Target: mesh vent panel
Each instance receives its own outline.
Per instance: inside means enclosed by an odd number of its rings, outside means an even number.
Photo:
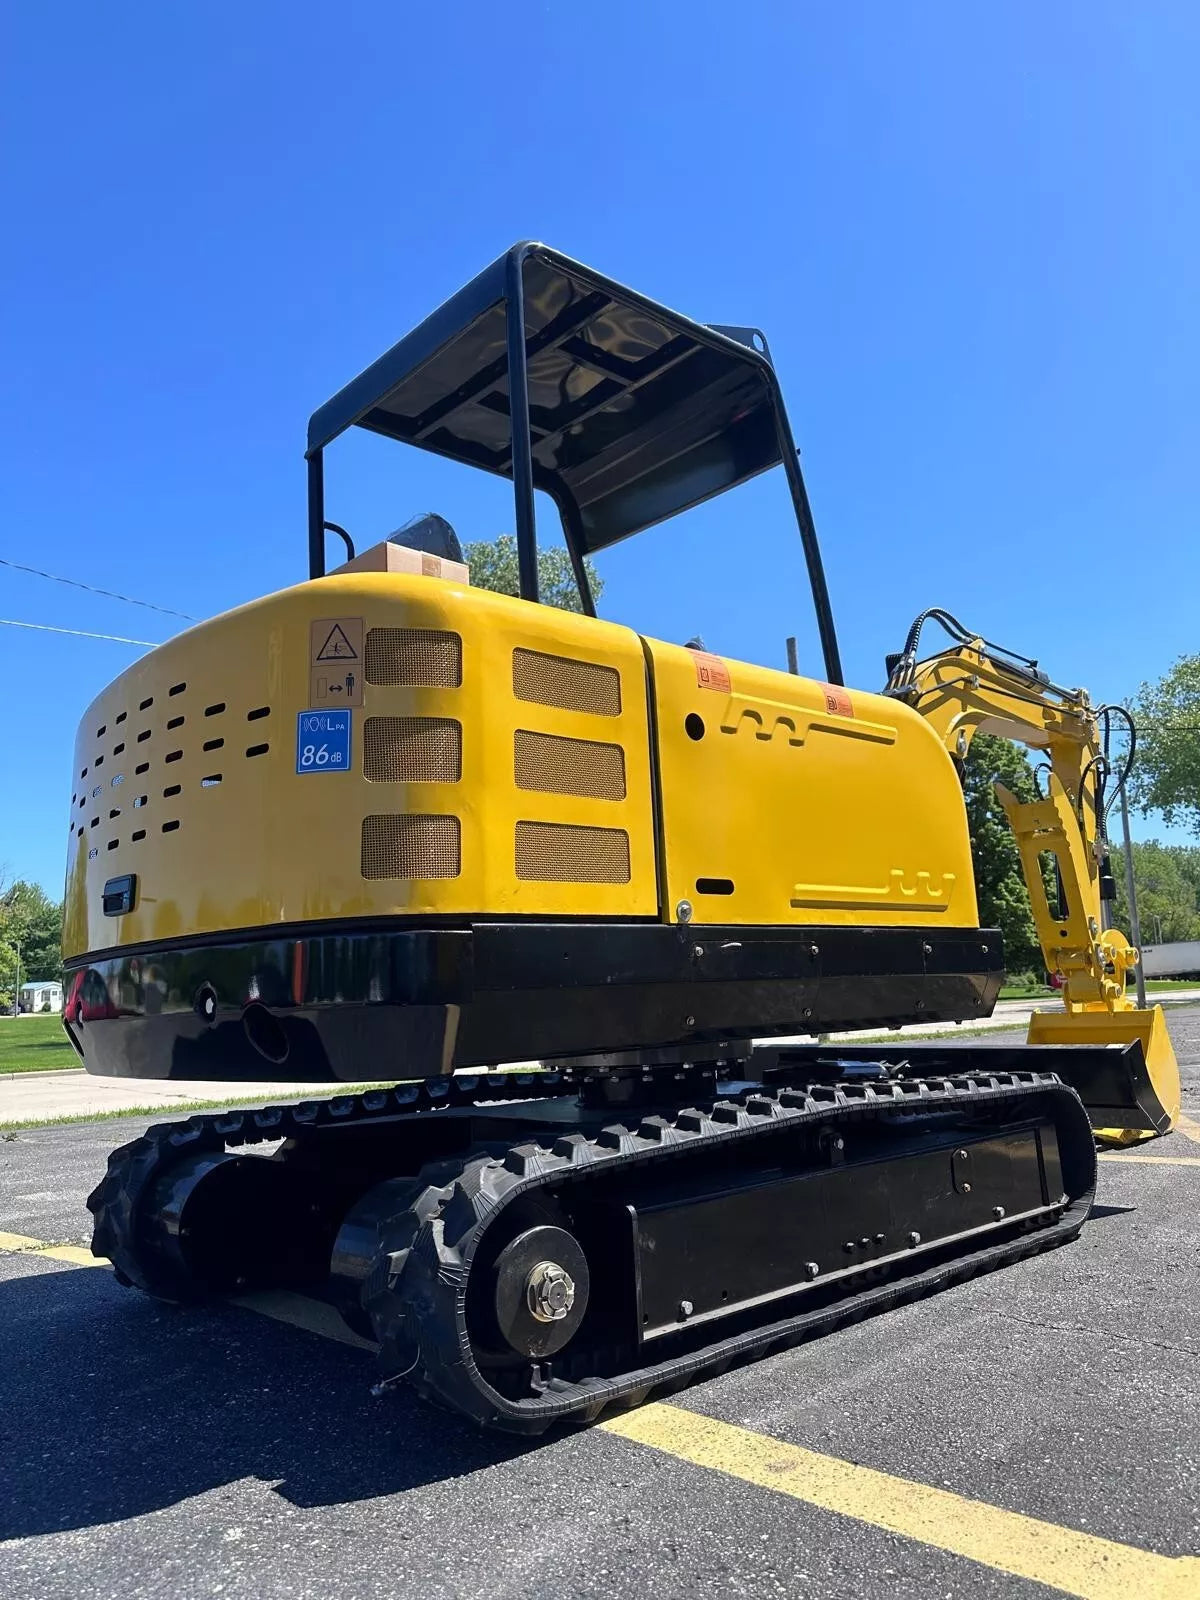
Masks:
[[[513,651],[513,692],[517,699],[558,708],[611,716],[619,715],[621,708],[620,675],[615,668],[519,648]]]
[[[521,821],[516,824],[515,852],[517,877],[523,880],[569,882],[628,883],[631,877],[628,834],[623,830],[583,826]]]
[[[462,680],[462,644],[459,634],[439,630],[372,628],[367,632],[365,648],[365,681],[375,685],[431,687],[460,687]]]
[[[459,818],[447,815],[412,815],[384,814],[364,817],[362,832],[361,870],[363,878],[428,879],[458,877],[461,870],[461,843]]]
[[[624,799],[626,794],[624,751],[617,745],[568,738],[517,729],[514,740],[514,766],[516,787],[526,790],[614,800]]]
[[[364,775],[367,780],[377,782],[458,782],[461,777],[461,725],[454,719],[418,717],[371,717],[366,720],[364,731]]]

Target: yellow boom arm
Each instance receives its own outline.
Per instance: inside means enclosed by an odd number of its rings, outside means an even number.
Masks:
[[[1107,853],[1100,796],[1105,764],[1096,714],[1085,691],[1063,689],[1051,683],[1033,664],[1000,656],[982,639],[961,639],[953,647],[917,663],[909,651],[895,663],[888,692],[906,700],[934,727],[953,756],[964,761],[976,732],[994,734],[1044,752],[1049,767],[1045,798],[1022,803],[998,782],[995,789],[1015,836],[1045,965],[1062,980],[1063,1011],[1035,1013],[1029,1025],[1029,1043],[1142,1044],[1149,1078],[1168,1124],[1173,1125],[1179,1110],[1179,1074],[1160,1005],[1141,1011],[1127,995],[1125,979],[1140,957],[1119,929],[1102,927],[1100,880]],[[1048,852],[1057,866],[1057,905],[1048,896],[1043,863]],[[1096,1131],[1113,1139],[1144,1137],[1146,1132],[1104,1128]]]

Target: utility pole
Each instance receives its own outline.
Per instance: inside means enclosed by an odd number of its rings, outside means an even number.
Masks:
[[[15,1017],[19,1016],[19,1003],[21,956],[21,946],[19,936],[16,942],[16,971],[12,1009],[12,1015]]]
[[[1135,977],[1139,1009],[1146,1009],[1145,979],[1141,959],[1141,934],[1133,867],[1132,846],[1129,824],[1125,784],[1122,783],[1119,793],[1124,847],[1126,888],[1129,907],[1132,942],[1139,950],[1139,960],[1135,970]]]

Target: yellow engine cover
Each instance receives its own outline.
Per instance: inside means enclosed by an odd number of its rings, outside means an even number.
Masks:
[[[658,728],[666,901],[671,914],[686,900],[701,921],[741,923],[975,927],[977,908],[962,790],[949,755],[924,719],[896,700],[646,640]]]
[[[96,699],[76,737],[64,938],[65,957],[214,933],[372,917],[675,920],[687,901],[698,923],[977,926],[964,805],[951,760],[925,721],[899,702],[643,639],[631,629],[432,578],[357,572],[304,583],[199,625],[141,659]],[[331,707],[350,710],[350,758],[344,768],[319,764],[320,734],[306,735],[302,714]],[[132,910],[105,914],[104,885],[135,874]]]

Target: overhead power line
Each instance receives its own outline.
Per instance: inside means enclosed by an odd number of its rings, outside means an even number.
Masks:
[[[155,648],[162,641],[145,641],[105,634],[39,624],[0,618],[0,625],[43,631],[51,631],[56,633],[120,643]]]
[[[96,587],[87,583],[53,574],[1,557],[0,562],[4,566],[59,583],[77,588],[96,595],[113,599],[190,621],[199,620],[189,614],[112,591]],[[96,635],[96,637],[110,637],[114,636]]]

